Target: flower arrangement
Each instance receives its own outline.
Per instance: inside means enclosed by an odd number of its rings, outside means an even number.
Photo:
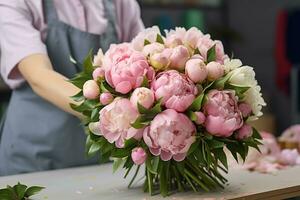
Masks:
[[[73,84],[82,89],[73,99],[81,103],[77,105],[71,104],[72,108],[86,116],[85,124],[88,135],[86,144],[88,156],[100,152],[102,162],[113,157],[114,162],[113,167],[114,171],[122,166],[126,170],[125,179],[134,168],[136,170],[129,185],[132,184],[142,164],[145,164],[145,177],[144,190],[152,194],[159,193],[166,197],[172,191],[182,191],[191,189],[195,191],[203,190],[208,191],[217,187],[222,187],[227,181],[223,174],[228,171],[227,159],[224,149],[228,149],[236,160],[240,157],[245,160],[250,146],[257,149],[261,138],[258,132],[246,122],[256,119],[262,115],[261,108],[266,105],[263,99],[252,67],[242,65],[241,61],[237,59],[230,59],[225,53],[221,42],[210,38],[210,34],[204,34],[196,28],[185,29],[180,27],[166,32],[164,37],[156,26],[145,30],[137,35],[130,43],[112,44],[104,55],[101,48],[93,60],[90,52],[83,64],[83,71],[71,80]]]

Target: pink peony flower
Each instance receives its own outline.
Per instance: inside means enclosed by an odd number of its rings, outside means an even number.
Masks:
[[[185,74],[195,83],[199,83],[203,82],[206,78],[208,74],[205,63],[201,59],[195,58],[196,59],[191,59],[187,61],[185,68]]]
[[[159,154],[162,160],[167,161],[172,158],[177,161],[181,161],[185,158],[188,151],[191,145],[195,140],[196,129],[193,123],[189,120],[187,116],[181,113],[177,113],[174,109],[167,109],[157,115],[152,121],[149,127],[145,129],[143,136],[145,142],[148,146],[152,154],[158,156]]]
[[[150,80],[152,80],[154,76],[154,70],[148,64],[146,57],[140,52],[133,50],[128,44],[124,43],[119,45],[111,45],[110,49],[106,52],[104,60],[105,74],[106,81],[118,92],[125,94],[131,91],[131,90],[140,86],[145,76]]]
[[[187,61],[190,57],[188,49],[184,46],[182,45],[180,45],[172,49],[172,53],[170,57],[170,68],[179,70],[183,70]]]
[[[176,27],[175,30],[166,31],[166,36],[165,45],[168,47],[173,48],[179,45],[183,45],[184,43],[184,39],[186,32],[185,28],[182,28]]]
[[[105,74],[105,70],[103,68],[99,67],[98,67],[93,71],[92,75],[94,80],[97,81],[99,77],[100,78],[103,78]]]
[[[114,98],[111,93],[107,92],[103,93],[100,95],[100,102],[102,105],[106,105],[112,102]]]
[[[206,119],[205,115],[201,112],[195,112],[196,117],[197,115],[197,120],[194,122],[199,125],[200,125],[204,123],[205,123],[205,119]]]
[[[113,102],[104,107],[100,112],[100,121],[92,124],[90,124],[89,128],[94,134],[101,135],[107,139],[111,143],[115,142],[116,147],[120,148],[124,148],[124,143],[126,139],[134,138],[139,139],[142,137],[143,129],[135,129],[130,125],[138,118],[139,114],[132,104],[128,99],[122,98],[116,98]]]
[[[179,112],[183,112],[191,105],[197,94],[197,88],[192,81],[188,79],[186,75],[182,74],[175,70],[169,70],[171,71],[166,71],[159,74],[156,78],[151,84],[151,86],[155,94],[156,101],[162,97],[162,104],[169,108],[174,109]]]
[[[144,163],[147,157],[147,155],[144,149],[140,147],[137,147],[133,149],[131,155],[131,157],[133,161],[136,165],[140,165]]]
[[[246,124],[244,124],[237,132],[235,135],[235,138],[239,140],[242,140],[247,138],[251,136],[252,134],[252,127],[250,125]]]
[[[138,103],[145,107],[145,108],[149,108],[153,105],[154,101],[155,100],[153,91],[145,87],[139,87],[141,88],[136,88],[133,92],[130,98],[130,100],[135,107],[137,106],[137,102]]]
[[[208,80],[212,81],[216,80],[220,78],[224,75],[224,69],[220,63],[212,61],[213,62],[208,63],[206,67],[208,74],[207,76]]]
[[[250,116],[250,115],[252,111],[251,106],[249,104],[245,103],[240,103],[242,104],[238,104],[240,105],[238,106],[240,111],[242,112],[243,117],[247,117]]]
[[[85,82],[83,86],[83,94],[85,98],[90,99],[95,99],[99,96],[100,92],[99,86],[98,86],[96,81],[92,80],[89,80]]]
[[[201,31],[194,27],[193,27],[188,30],[187,31],[184,38],[185,45],[186,45],[194,49],[195,49],[199,40],[203,37],[203,33]]]
[[[221,91],[215,90],[211,90],[207,96],[207,101],[204,106],[204,113],[207,115],[205,125],[207,131],[213,135],[223,137],[227,137],[231,136],[234,131],[242,127],[243,121],[242,115],[238,108],[237,102],[237,98],[235,96],[234,91],[227,90]]]

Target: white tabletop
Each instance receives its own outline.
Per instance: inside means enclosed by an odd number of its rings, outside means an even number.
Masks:
[[[127,184],[129,180],[123,180],[124,171],[120,169],[117,173],[113,174],[111,164],[104,164],[102,165],[41,172],[28,174],[0,177],[0,188],[4,188],[7,184],[14,185],[19,181],[24,184],[29,185],[39,185],[47,188],[40,193],[32,198],[41,200],[45,199],[54,200],[82,200],[86,199],[91,200],[97,199],[106,200],[158,200],[163,198],[158,195],[152,197],[142,191],[140,187],[141,183],[136,185],[135,189],[127,189]],[[290,197],[300,196],[300,167],[293,167],[278,172],[276,175],[252,173],[242,170],[231,170],[227,176],[229,183],[224,190],[220,190],[207,193],[199,193],[187,192],[179,194],[175,194],[164,199],[179,200],[183,200],[188,199],[190,200],[211,199],[280,199]]]

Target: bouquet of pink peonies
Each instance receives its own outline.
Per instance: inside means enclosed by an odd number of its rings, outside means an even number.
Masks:
[[[137,35],[130,43],[112,44],[104,55],[101,48],[92,61],[91,52],[83,64],[84,70],[70,81],[82,90],[72,98],[82,104],[70,106],[87,117],[85,123],[88,134],[86,146],[88,156],[100,152],[102,161],[113,158],[114,162],[113,167],[114,171],[122,166],[126,170],[125,179],[132,169],[136,170],[129,185],[132,184],[142,164],[145,164],[145,177],[144,190],[152,194],[159,192],[164,196],[168,195],[172,191],[182,191],[190,189],[197,191],[202,189],[208,191],[217,187],[222,187],[228,181],[222,175],[228,170],[227,159],[224,149],[228,149],[237,161],[239,156],[245,160],[250,146],[258,149],[261,137],[247,122],[256,119],[262,115],[261,108],[266,105],[263,99],[252,67],[242,65],[241,61],[237,59],[230,59],[224,52],[222,43],[216,40],[212,40],[208,34],[204,35],[201,31],[195,28],[185,29],[180,27],[166,32],[164,37],[156,26],[145,30]]]

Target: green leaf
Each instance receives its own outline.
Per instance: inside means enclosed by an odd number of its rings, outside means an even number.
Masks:
[[[73,78],[68,81],[70,82],[77,87],[81,89],[83,88],[84,83],[92,78],[92,77],[88,75],[83,73],[80,73],[78,74]]]
[[[96,108],[92,110],[91,117],[91,122],[95,122],[99,121],[99,113],[100,109],[98,108]]]
[[[137,102],[137,107],[140,114],[149,114],[150,112],[150,110],[144,107],[144,106]]]
[[[18,181],[18,184],[14,186],[13,187],[14,190],[17,195],[18,199],[23,199],[26,191],[27,186],[19,183]]]
[[[207,60],[206,58],[207,63],[211,62],[216,60],[216,50],[215,49],[216,45],[213,45],[207,52]]]
[[[0,199],[3,200],[12,200],[14,197],[13,192],[6,188],[4,189],[0,189]]]
[[[149,171],[153,174],[157,174],[157,170],[155,170],[153,165],[151,156],[148,156],[146,160],[146,167],[148,171]]]
[[[28,188],[25,193],[25,197],[29,197],[34,195],[38,193],[42,190],[46,188],[45,187],[37,186],[32,186]]]
[[[259,132],[253,127],[252,128],[252,132],[253,130],[252,137],[256,139],[261,140],[262,138]]]
[[[225,143],[224,145],[224,142],[216,140],[217,139],[212,139],[214,140],[208,140],[206,141],[210,149],[215,149],[224,147]]]
[[[189,110],[187,114],[191,120],[192,121],[196,122],[197,120],[197,114],[196,116],[195,112],[190,111]]]
[[[143,81],[140,87],[144,87],[149,88],[150,87],[148,78],[145,76],[144,75]]]
[[[231,73],[227,73],[229,74],[225,74],[227,75],[215,81],[213,85],[213,88],[220,89],[224,89],[225,85],[232,75]]]
[[[156,41],[157,42],[163,44],[164,44],[164,41],[161,35],[159,34],[157,34]]]
[[[94,69],[92,59],[92,50],[90,50],[89,53],[84,60],[83,65],[84,69],[83,69],[86,74],[91,75],[93,73]]]
[[[160,192],[163,197],[169,196],[168,195],[168,187],[167,176],[166,172],[170,169],[167,168],[167,162],[166,164],[163,160],[161,163],[160,172]]]
[[[129,156],[130,156],[131,152],[131,149],[119,149],[115,148],[112,152],[111,156],[114,157],[119,158],[123,158]]]
[[[147,44],[151,44],[151,42],[149,40],[145,39],[144,42],[144,46],[149,45]]]
[[[134,123],[131,124],[132,127],[136,129],[140,129],[146,127],[149,123],[148,121],[148,123],[143,121],[142,118],[142,116],[139,116]]]
[[[188,110],[195,111],[199,111],[201,108],[204,96],[204,92],[202,93],[198,96],[198,97],[194,99],[193,103],[189,106]]]
[[[248,86],[243,86],[235,84],[230,84],[232,83],[228,84],[228,88],[230,89],[234,89],[237,93],[243,94],[249,89],[251,88]]]
[[[115,160],[114,158],[113,169],[113,173],[115,173],[124,162],[124,159],[120,158],[116,158]]]
[[[214,149],[213,152],[215,156],[219,161],[220,159],[220,161],[227,170],[228,170],[227,156],[226,155],[223,148],[217,148],[219,149]]]
[[[199,149],[199,146],[200,140],[196,140],[191,146],[188,151],[187,155],[189,155],[194,152],[198,147]]]
[[[84,100],[85,98],[83,95],[82,89],[81,91],[76,94],[75,95],[71,97],[74,101],[79,102]]]
[[[89,149],[88,154],[88,156],[91,156],[95,154],[99,151],[101,147],[99,143],[95,142],[94,142]]]

